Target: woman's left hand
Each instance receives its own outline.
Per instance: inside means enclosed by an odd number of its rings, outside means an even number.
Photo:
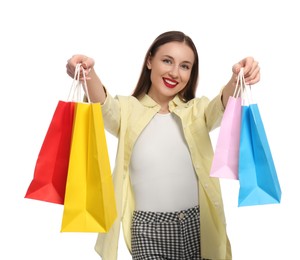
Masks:
[[[239,62],[234,65],[233,65],[232,69],[233,75],[232,80],[233,78],[235,82],[236,80],[237,75],[242,67],[244,69],[244,73],[245,83],[248,85],[253,85],[259,82],[260,80],[260,68],[258,62],[252,57],[246,57]]]
[[[233,95],[236,86],[238,75],[242,67],[244,71],[244,74],[245,84],[249,85],[253,85],[259,82],[260,80],[260,68],[258,62],[252,57],[246,57],[239,62],[234,65],[233,64],[232,71],[233,73],[231,78],[224,88],[222,94],[222,100],[224,107],[226,107],[229,97]]]

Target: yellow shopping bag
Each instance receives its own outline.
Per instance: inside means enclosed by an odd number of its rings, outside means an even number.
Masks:
[[[113,183],[108,153],[102,116],[101,105],[98,103],[81,103],[77,102],[75,111],[72,140],[64,204],[61,232],[107,232],[112,225],[117,215],[114,191]]]

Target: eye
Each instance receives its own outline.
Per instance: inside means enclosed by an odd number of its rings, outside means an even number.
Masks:
[[[173,64],[172,63],[171,59],[166,59],[168,58],[164,59],[163,58],[163,63],[169,64]]]
[[[190,68],[191,67],[187,64],[182,64],[181,67],[182,68],[185,70],[189,70]]]

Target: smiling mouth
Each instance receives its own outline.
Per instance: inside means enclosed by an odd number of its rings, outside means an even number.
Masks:
[[[165,78],[163,78],[163,81],[166,87],[171,88],[175,88],[177,86],[178,82],[176,81]]]

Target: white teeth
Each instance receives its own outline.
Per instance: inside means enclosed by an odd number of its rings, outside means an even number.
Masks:
[[[165,80],[168,84],[175,85],[176,85],[176,82],[170,81],[166,79]]]

